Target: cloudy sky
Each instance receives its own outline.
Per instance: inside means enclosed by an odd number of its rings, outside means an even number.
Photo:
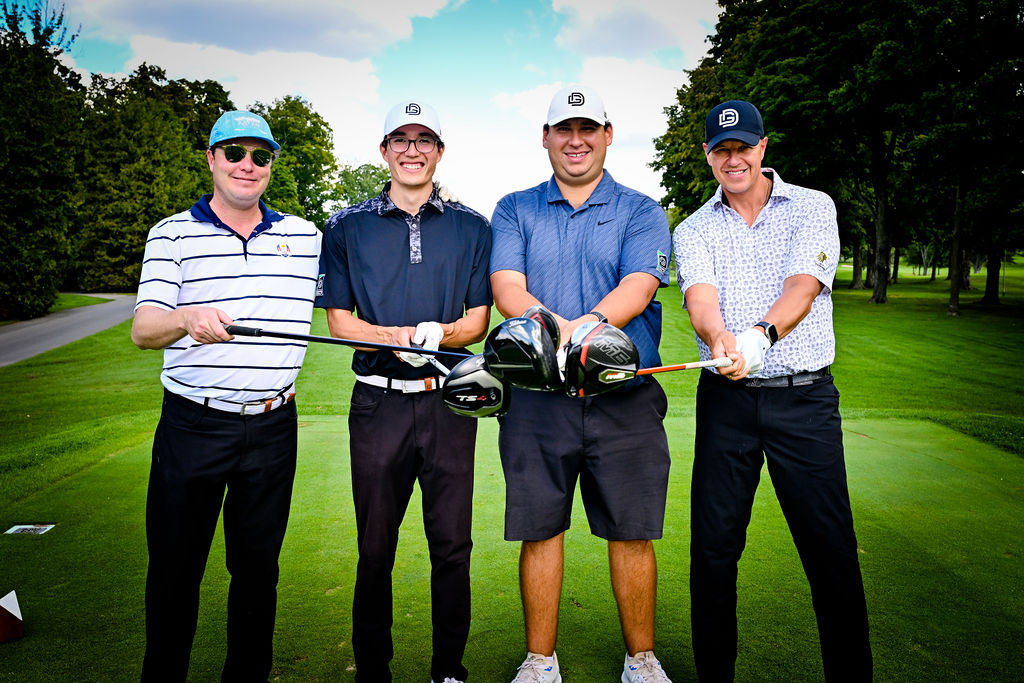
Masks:
[[[379,148],[385,112],[396,102],[407,97],[422,99],[438,109],[447,150],[435,176],[467,204],[489,217],[498,199],[508,192],[536,185],[551,175],[540,131],[550,98],[564,84],[589,84],[601,92],[616,134],[605,165],[617,180],[661,199],[660,177],[647,167],[654,155],[652,139],[666,130],[663,108],[673,102],[675,91],[706,51],[705,37],[713,31],[718,9],[712,0],[294,0],[177,0],[157,4],[132,0],[65,0],[67,22],[82,29],[69,57],[84,72],[129,73],[143,62],[164,68],[169,77],[222,82],[239,108],[289,95],[303,96],[332,126],[337,156],[344,164],[381,163]]]

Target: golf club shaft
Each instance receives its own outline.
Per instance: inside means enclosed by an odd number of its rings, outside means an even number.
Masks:
[[[269,337],[283,338],[311,342],[335,344],[352,347],[411,352],[420,354],[427,357],[440,355],[463,358],[468,357],[473,354],[457,352],[425,349],[421,347],[409,347],[379,343],[313,335],[276,331],[259,328],[234,325],[225,325],[225,329],[229,334],[242,336]]]
[[[713,367],[723,367],[731,365],[733,361],[724,357],[705,361],[699,361],[681,364],[666,365],[641,369],[637,372],[637,375],[646,375],[663,372],[704,368]]]
[[[435,356],[420,354],[441,373],[443,377],[447,377],[450,372],[449,368],[448,368],[434,357]],[[421,347],[413,342],[413,347],[417,349],[421,349]]]

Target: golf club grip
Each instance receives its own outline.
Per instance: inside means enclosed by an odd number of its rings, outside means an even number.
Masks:
[[[261,336],[261,329],[252,327],[241,326],[231,324],[233,325],[225,325],[225,331],[232,335],[247,336]]]
[[[347,339],[269,330],[257,328],[233,325],[225,325],[225,330],[233,335],[283,338],[311,342],[326,343],[359,348],[413,352],[423,355],[442,355],[461,358],[469,357],[474,354],[458,352],[426,349]]]

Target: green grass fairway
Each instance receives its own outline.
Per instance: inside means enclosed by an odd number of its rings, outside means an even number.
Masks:
[[[845,424],[850,482],[871,619],[878,680],[1013,680],[1024,637],[1020,519],[1024,518],[1024,460],[925,421],[858,419]],[[3,536],[4,590],[16,587],[26,620],[26,638],[1,645],[0,678],[13,681],[137,679],[140,665],[143,586],[146,562],[143,522],[149,443],[129,446],[4,512],[4,522],[52,522],[58,525],[44,536]],[[296,502],[283,554],[274,679],[295,682],[350,680],[352,658],[348,638],[355,551],[343,418],[313,416],[303,421]],[[740,680],[820,680],[822,675],[808,587],[765,473],[740,571]],[[496,452],[496,422],[482,420],[478,454],[473,572],[474,618],[466,661],[476,681],[506,681],[523,656],[517,584],[517,545],[502,541],[502,480]],[[566,681],[612,680],[621,665],[622,648],[603,544],[590,536],[580,515],[567,537],[567,562],[559,650]],[[664,539],[657,543],[660,572],[658,654],[676,681],[694,680],[689,640],[687,510],[692,420],[672,417],[668,422],[673,455],[669,521]],[[405,522],[395,577],[396,681],[423,681],[429,669],[429,602],[426,588],[429,568],[417,498]],[[223,650],[227,578],[219,536],[204,583],[203,606],[193,659],[193,680],[216,680]]]
[[[1020,681],[1024,649],[1024,339],[1024,266],[1011,266],[1003,305],[982,308],[977,289],[962,294],[963,316],[946,316],[947,283],[904,274],[884,307],[867,303],[870,292],[845,290],[843,270],[835,292],[838,357],[833,369],[840,392],[851,494],[870,615],[877,681]],[[126,324],[0,370],[0,532],[18,523],[49,522],[58,525],[44,536],[0,535],[0,596],[16,589],[25,619],[26,637],[0,645],[0,681],[137,681],[144,644],[143,592],[146,563],[144,504],[153,431],[159,415],[161,354],[132,347]],[[292,514],[283,554],[273,680],[296,681],[351,681],[350,613],[356,552],[348,469],[346,416],[352,380],[348,349],[313,344],[299,381],[300,457]],[[740,568],[740,681],[820,681],[822,673],[808,585],[765,471]],[[473,558],[474,616],[466,660],[475,683],[507,682],[524,655],[517,577],[518,545],[502,541],[504,490],[496,448],[497,422],[481,419],[477,453]],[[676,683],[694,679],[689,627],[688,535],[695,371],[659,375],[670,397],[669,432],[673,458],[665,536],[657,545],[659,566],[657,653]],[[624,649],[608,579],[605,544],[590,536],[579,504],[566,543],[567,562],[558,651],[566,683],[618,680]],[[405,521],[395,574],[395,681],[429,681],[429,569],[417,497]],[[226,590],[222,535],[218,534],[206,575],[190,681],[217,681],[223,657]],[[675,287],[659,292],[665,311],[662,357],[666,363],[695,359],[695,343]],[[313,333],[326,334],[323,312],[317,312]]]

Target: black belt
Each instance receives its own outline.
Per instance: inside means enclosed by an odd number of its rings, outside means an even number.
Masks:
[[[745,378],[738,381],[745,386],[755,388],[778,388],[808,385],[825,378],[831,377],[830,366],[827,366],[819,370],[797,373],[790,375],[780,376],[768,378]]]

